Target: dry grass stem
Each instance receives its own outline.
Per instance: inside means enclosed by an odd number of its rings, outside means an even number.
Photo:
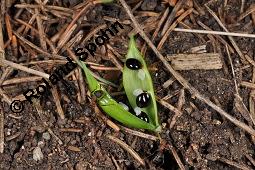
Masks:
[[[234,36],[240,37],[255,38],[255,34],[238,33],[230,32],[215,31],[205,30],[187,29],[179,28],[178,28],[174,28],[173,31],[180,32],[186,32],[193,33],[206,34],[219,35]]]
[[[15,78],[10,79],[6,80],[2,83],[3,86],[6,85],[16,84],[25,83],[37,81],[39,81],[43,78],[38,76],[32,76],[34,77],[29,77]]]
[[[93,37],[102,29],[108,28],[107,27],[107,25],[105,24],[101,24],[103,25],[100,25],[95,28],[87,34],[85,38],[84,38],[80,44],[85,44],[87,42]]]
[[[224,158],[219,158],[218,160],[225,163],[230,165],[239,169],[246,170],[251,170],[254,169],[244,164],[238,164],[238,163],[228,159]]]
[[[162,99],[159,99],[157,96],[157,101],[163,106],[167,108],[171,111],[174,112],[175,116],[174,114],[172,121],[170,123],[170,129],[173,128],[174,124],[176,123],[176,119],[183,114],[181,111],[169,103]]]
[[[145,162],[144,161],[131,147],[124,142],[117,138],[113,136],[109,135],[105,136],[114,142],[118,144],[125,150],[133,156],[141,165],[145,166]]]
[[[52,91],[51,89],[53,97],[57,108],[57,112],[59,115],[61,119],[65,119],[65,117],[63,109],[61,106],[59,95],[57,90],[56,87],[52,87]]]
[[[83,132],[83,130],[78,128],[60,128],[59,130],[62,132],[66,132],[77,133]]]
[[[3,29],[2,24],[2,20],[1,16],[3,15],[0,15],[0,59],[5,59],[5,55],[4,46],[3,34],[2,29]]]
[[[164,81],[163,88],[167,88],[171,85],[173,84],[176,79],[174,78],[170,78],[170,79],[165,82]]]
[[[0,106],[0,153],[3,153],[4,151],[4,114],[2,106]]]
[[[118,164],[118,163],[114,157],[115,156],[111,156],[113,162],[116,167],[117,170],[122,170]]]
[[[63,143],[60,138],[56,135],[55,136],[54,132],[49,128],[47,129],[50,134],[56,139],[59,144],[59,145],[63,145]]]
[[[252,158],[253,157],[248,154],[247,154],[245,155],[247,159],[251,162],[254,167],[255,165],[255,160]]]
[[[50,76],[49,74],[45,73],[29,68],[13,62],[3,59],[0,59],[2,65],[7,65],[11,67],[12,68],[24,71],[25,72],[32,74],[48,79]]]
[[[225,46],[227,53],[227,54],[231,68],[232,74],[234,81],[236,93],[237,94],[239,95],[237,82],[235,74],[235,72],[232,60],[229,50],[227,45]]]
[[[199,100],[205,103],[233,123],[237,126],[241,128],[249,133],[254,136],[255,136],[255,130],[252,128],[251,128],[244,123],[237,120],[237,119],[230,115],[212,102],[201,94],[193,87],[177,72],[173,69],[171,65],[167,62],[165,58],[158,50],[141,28],[131,12],[130,8],[126,3],[124,0],[119,0],[129,16],[133,23],[135,27],[139,33],[142,37],[148,44],[155,53],[157,57],[161,60],[170,73],[184,86],[184,88],[188,89],[192,95],[193,95]]]
[[[69,150],[76,152],[80,152],[81,150],[81,149],[75,146],[72,146],[70,145],[66,148]]]
[[[167,20],[162,30],[161,35],[162,36],[164,35],[171,24],[175,18],[176,16],[176,14],[181,8],[183,4],[186,0],[180,0],[174,7],[169,16],[167,19]]]
[[[234,53],[234,49],[228,44],[226,40],[221,37],[222,36],[216,35],[214,33],[214,35],[222,44],[227,45],[231,53]],[[197,21],[198,25],[199,25],[206,30],[212,31],[209,27],[200,21],[199,20]],[[207,35],[210,36],[210,34]]]
[[[229,39],[235,49],[241,58],[241,60],[244,60],[241,62],[245,62],[245,58],[242,52],[235,41],[232,36],[228,36]],[[205,6],[209,12],[214,18],[218,23],[224,30],[224,31],[229,32],[228,30],[221,21],[215,13],[206,5]]]
[[[155,136],[147,134],[134,130],[128,128],[123,126],[120,126],[121,130],[123,130],[123,131],[136,136],[147,139],[155,141],[157,141],[159,138]]]
[[[1,87],[0,89],[0,96],[2,96],[3,100],[10,105],[12,101],[11,100],[6,94],[6,93]]]
[[[159,32],[161,27],[166,19],[166,18],[169,13],[169,8],[167,8],[163,14],[157,25],[157,26],[152,36],[151,41],[153,42],[158,35],[159,37]],[[141,50],[142,54],[145,55],[147,47],[146,49],[146,44],[145,42]]]
[[[49,57],[51,57],[53,56],[49,53],[43,50],[39,47],[35,45],[29,41],[27,40],[16,32],[14,31],[12,32],[22,41],[26,44],[40,53],[45,55]]]
[[[7,142],[12,140],[15,139],[21,135],[21,132],[18,132],[14,134],[6,137],[6,140]]]
[[[181,170],[185,170],[186,169],[182,162],[175,149],[172,145],[168,144],[168,146],[172,153],[177,163]]]
[[[239,16],[238,21],[240,21],[250,14],[254,12],[255,12],[255,4],[252,4],[246,11]]]
[[[38,9],[35,9],[36,16],[37,26],[39,34],[39,36],[40,44],[43,50],[46,51],[47,51],[47,47],[45,39],[45,35],[43,26],[42,25],[42,21],[39,15],[38,16],[39,12]]]
[[[180,22],[184,19],[190,14],[192,13],[193,9],[194,8],[191,8],[189,9],[182,14],[182,15],[178,17],[176,21],[169,27],[165,33],[166,34],[162,34],[163,36],[159,43],[157,47],[158,50],[160,50],[167,39],[169,34],[170,34],[170,33],[178,24]]]

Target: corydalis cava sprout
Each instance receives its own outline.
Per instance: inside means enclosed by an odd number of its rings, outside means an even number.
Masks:
[[[153,131],[156,131],[157,127],[152,124],[145,121],[137,117],[131,113],[124,109],[124,107],[120,104],[115,101],[103,87],[93,76],[90,71],[82,61],[77,61],[78,65],[84,70],[86,78],[91,94],[95,96],[97,101],[97,103],[101,109],[111,117],[127,126],[140,129],[145,129]]]
[[[123,72],[123,85],[130,104],[134,109],[138,110],[137,107],[144,113],[148,116],[149,121],[148,119],[149,124],[150,124],[156,127],[155,131],[161,131],[161,127],[159,124],[157,110],[157,106],[154,92],[152,80],[149,72],[147,68],[146,63],[136,45],[135,41],[134,36],[131,36],[130,39],[128,50],[128,52],[126,56],[126,60]],[[139,116],[139,113],[137,113],[137,116]]]

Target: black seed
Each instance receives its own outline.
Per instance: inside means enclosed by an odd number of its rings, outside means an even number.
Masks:
[[[136,59],[132,58],[130,58],[126,60],[126,65],[129,69],[133,70],[137,70],[141,68],[142,68],[142,66],[141,62]]]
[[[99,98],[103,96],[104,92],[102,90],[98,90],[94,92],[94,95],[97,97],[95,98]]]
[[[147,107],[150,103],[150,97],[149,93],[145,92],[143,93],[141,93],[141,94],[137,96],[136,101],[137,106],[141,108]]]
[[[141,112],[137,117],[146,122],[149,123],[149,119],[146,113],[145,112]]]

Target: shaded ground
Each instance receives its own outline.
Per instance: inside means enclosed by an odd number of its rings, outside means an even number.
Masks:
[[[74,76],[69,76],[68,84],[74,88],[74,95],[67,93],[73,91],[59,82],[56,89],[66,118],[62,121],[57,112],[54,97],[49,93],[40,98],[40,105],[43,111],[43,121],[38,115],[38,110],[27,102],[23,112],[16,114],[11,112],[7,103],[3,102],[4,118],[4,128],[5,140],[4,153],[0,155],[0,169],[116,169],[113,159],[117,161],[118,165],[124,169],[178,169],[178,165],[170,150],[166,148],[161,149],[159,143],[131,135],[125,132],[116,133],[94,112],[94,106],[87,95],[81,103],[77,93],[81,94],[79,89],[82,84],[87,91],[86,83],[77,84],[74,79],[79,73]],[[234,125],[205,104],[198,101],[191,96],[189,92],[185,90],[185,101],[180,110],[184,113],[177,118],[174,126],[170,129],[169,125],[173,120],[174,113],[158,103],[160,121],[165,126],[161,135],[162,139],[173,145],[186,169],[239,169],[236,167],[254,169],[254,140],[250,135]],[[235,87],[225,46],[218,41],[213,42],[205,35],[201,35],[202,39],[194,34],[189,33],[171,32],[161,51],[163,55],[181,53],[186,53],[193,47],[206,45],[207,52],[221,52],[226,65],[223,69],[204,71],[199,70],[179,71],[196,89],[216,103],[224,110],[241,121],[248,123],[234,107]],[[128,17],[120,4],[115,3],[107,5],[96,4],[91,6],[79,21],[77,27],[71,37],[75,37],[81,29],[83,39],[98,27],[105,23],[109,25],[115,19],[121,20],[125,28],[118,36],[112,37],[109,43],[121,56],[115,55],[118,62],[123,61],[127,46],[128,34],[134,30]],[[160,98],[173,95],[166,101],[176,107],[182,87],[176,80],[165,89],[162,85],[172,77],[150,49],[148,49],[145,56],[149,68],[158,68],[152,72],[156,95]],[[207,4],[216,14],[219,8],[222,12],[221,17],[231,32],[245,32],[254,33],[254,23],[250,15],[240,21],[236,21],[240,14],[241,2],[228,2],[225,7],[223,0]],[[145,25],[145,32],[151,36],[164,12],[169,5],[162,2],[143,0],[134,12],[140,24]],[[19,51],[17,56],[10,44],[6,49],[6,59],[19,63],[27,63],[33,61],[54,59],[41,54],[41,59],[32,55],[30,51],[40,54],[35,50],[26,49],[27,45],[22,46],[19,39]],[[236,52],[231,54],[238,83],[244,81],[251,82],[253,74],[252,64],[243,63]],[[69,24],[72,20],[70,15],[61,18],[48,13],[52,20],[45,19],[43,25],[48,39],[60,31],[64,24]],[[214,30],[221,30],[217,23],[202,5],[205,15],[199,15],[195,12],[190,17],[186,17],[182,22],[194,28],[203,29],[193,21],[199,20],[209,27]],[[140,166],[137,161],[117,144],[105,137],[106,134],[111,134],[126,142],[146,161],[146,167]],[[36,88],[40,81],[0,86],[10,98],[19,95],[29,88]],[[103,47],[98,49],[97,54],[94,58],[90,56],[87,61],[108,66],[116,67],[115,63],[110,55],[109,48]],[[242,53],[248,54],[253,60],[255,43],[254,39],[234,37]],[[101,76],[117,84],[121,84],[121,71],[104,71],[93,69]],[[20,1],[11,4],[8,12],[11,18],[12,29],[16,31],[22,26],[14,18],[19,9],[14,7]],[[57,67],[59,63],[54,64],[50,63],[34,65],[30,63],[28,67],[40,70],[50,74],[52,70],[52,66]],[[239,92],[245,105],[249,109],[249,101],[250,89],[243,87],[239,87]],[[38,35],[30,31],[26,34],[21,35],[41,48]],[[77,9],[73,7],[81,2],[78,1],[64,1],[60,4],[49,2],[47,4]],[[32,76],[22,71],[13,71],[4,79],[6,80],[14,78]],[[35,8],[24,9],[18,18],[28,23],[32,15],[28,11]],[[33,158],[33,150],[38,146],[42,149],[43,159],[36,162]],[[42,123],[46,121],[48,126],[63,143],[61,146]],[[108,89],[111,93],[115,94],[122,89],[109,87]],[[249,8],[254,1],[244,3],[244,12]],[[127,1],[133,9],[140,1]],[[115,95],[116,100],[126,101],[125,96],[121,95]],[[77,132],[66,132],[62,129],[74,128]],[[144,42],[138,37],[138,45],[141,49]],[[8,39],[6,29],[4,24],[4,41]],[[158,44],[162,37],[157,36],[154,43]],[[64,49],[57,54],[68,55]],[[76,41],[73,46],[81,46],[80,41]],[[2,76],[6,68],[2,67],[0,72]],[[203,4],[207,2],[197,0],[198,4]],[[37,29],[36,22],[32,22],[33,27]],[[231,44],[227,38],[223,37],[227,43]],[[41,17],[45,15],[47,13],[41,12]],[[186,11],[189,7],[182,7]],[[53,52],[48,48],[49,54]],[[52,43],[56,47],[58,43]],[[217,47],[215,51],[213,45]]]

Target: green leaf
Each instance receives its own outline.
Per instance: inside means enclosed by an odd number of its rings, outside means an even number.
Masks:
[[[89,87],[90,92],[94,92],[95,90],[100,89],[100,84],[94,77],[91,72],[87,67],[86,64],[80,61],[77,61],[78,65],[81,66],[84,71],[84,72],[86,76],[86,77]]]
[[[130,39],[129,45],[128,52],[126,56],[126,61],[131,58],[138,60],[141,64],[143,68],[136,70],[131,69],[126,66],[126,62],[125,64],[123,72],[123,85],[130,104],[132,107],[134,109],[138,107],[136,101],[137,95],[135,91],[140,91],[137,89],[141,89],[141,90],[150,94],[151,100],[149,106],[140,109],[148,115],[149,119],[149,123],[153,124],[154,126],[158,128],[158,131],[160,131],[160,126],[158,121],[157,106],[154,92],[152,80],[149,72],[147,68],[146,63],[136,45],[135,41],[134,36],[131,36]]]

